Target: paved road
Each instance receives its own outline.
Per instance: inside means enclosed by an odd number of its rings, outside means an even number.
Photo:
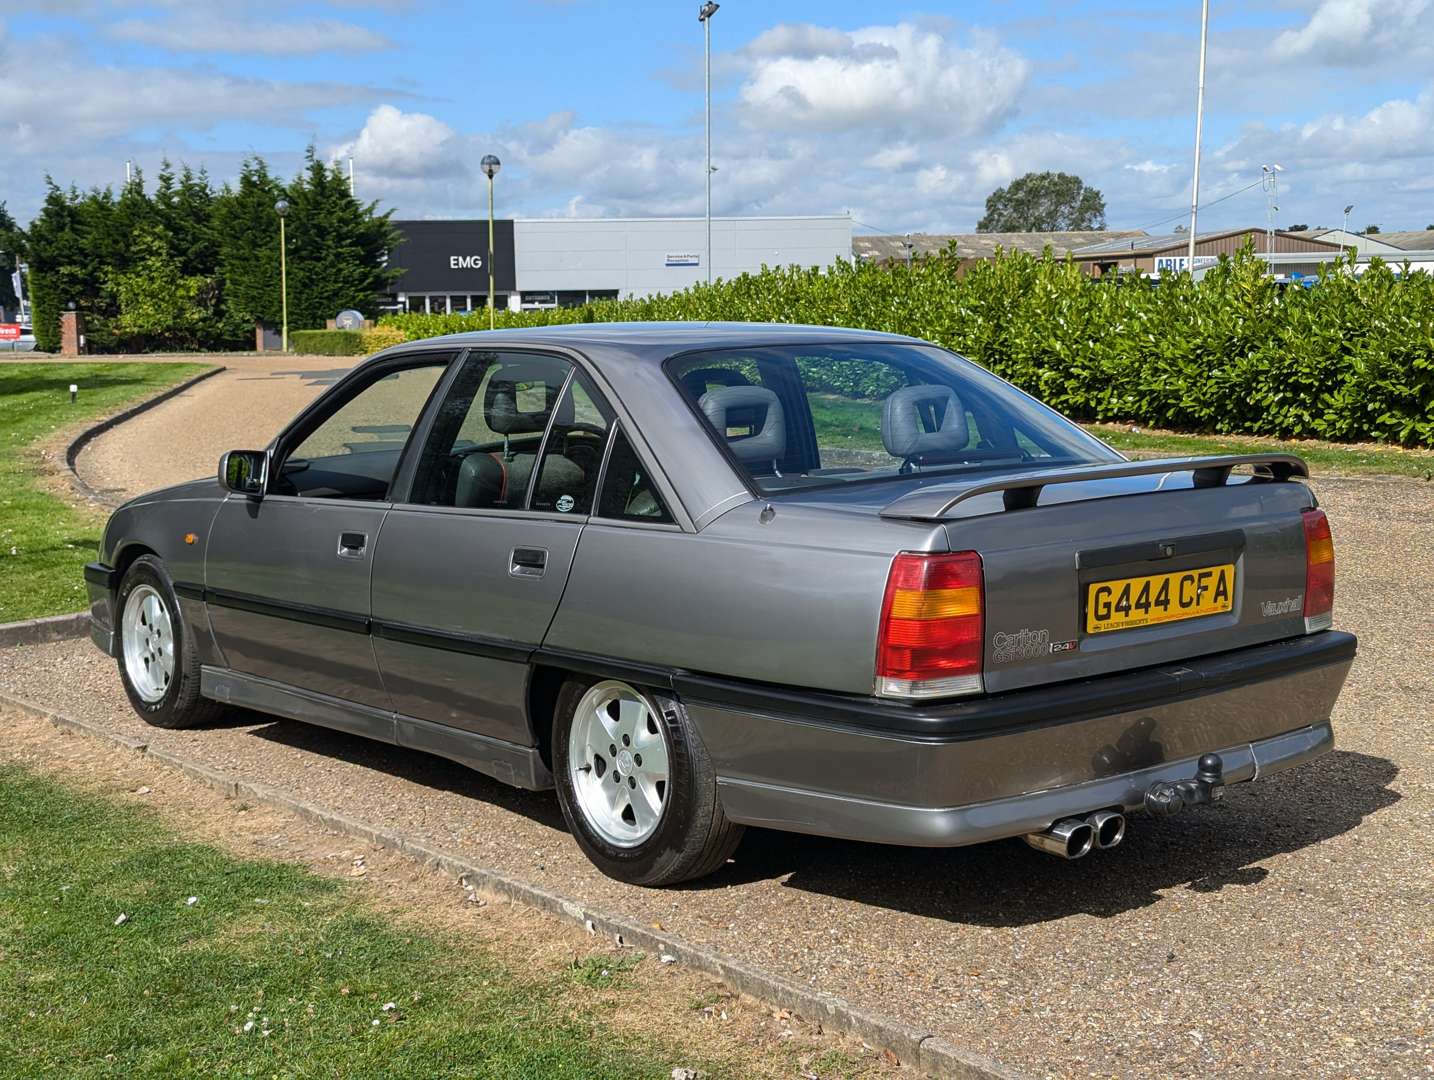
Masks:
[[[207,475],[215,471],[219,456],[228,449],[264,447],[292,417],[353,365],[353,358],[335,357],[255,355],[182,358],[225,364],[226,370],[94,440],[82,451],[76,463],[77,472],[90,487],[115,503],[152,489]]]
[[[1429,1077],[1434,1065],[1434,681],[1428,657],[1434,636],[1433,486],[1395,482],[1326,481],[1317,486],[1335,526],[1340,564],[1337,622],[1362,636],[1362,653],[1335,716],[1339,749],[1307,768],[1232,790],[1225,805],[1170,821],[1135,819],[1123,847],[1067,865],[1014,841],[948,851],[908,850],[751,832],[732,865],[708,881],[668,892],[624,887],[592,871],[567,835],[551,796],[517,792],[449,763],[290,722],[237,714],[231,724],[199,732],[144,729],[123,700],[113,664],[82,641],[0,653],[0,688],[210,761],[224,770],[289,789],[361,819],[380,821],[498,869],[668,930],[878,1010],[1036,1075],[1145,1077],[1202,1076]]]

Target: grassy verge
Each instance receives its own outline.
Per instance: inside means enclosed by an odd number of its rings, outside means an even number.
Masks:
[[[0,981],[0,1077],[179,1076],[667,1077],[676,1063],[721,1071],[653,1041],[640,1041],[603,1024],[592,986],[606,987],[621,975],[592,965],[565,976],[536,979],[515,974],[479,946],[452,933],[417,931],[380,917],[348,886],[291,865],[240,858],[173,835],[152,812],[81,792],[10,764],[0,767]]]
[[[1369,443],[1345,444],[1308,440],[1282,440],[1264,437],[1195,435],[1112,424],[1083,425],[1095,435],[1122,452],[1163,456],[1283,452],[1298,454],[1307,461],[1316,477],[1322,473],[1336,475],[1394,475],[1426,480],[1434,479],[1434,451],[1405,449]]]
[[[59,429],[89,419],[100,419],[204,370],[203,364],[73,364],[37,363],[0,366],[0,623],[84,609],[86,599],[81,567],[94,556],[103,522],[103,514],[75,508],[44,489],[38,481],[33,446]],[[77,404],[70,405],[68,389],[72,383],[79,387]]]

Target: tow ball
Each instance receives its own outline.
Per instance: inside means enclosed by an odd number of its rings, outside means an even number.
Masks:
[[[1173,817],[1188,807],[1208,805],[1222,800],[1224,795],[1223,762],[1218,754],[1205,754],[1198,760],[1196,776],[1192,779],[1173,781],[1158,781],[1148,788],[1144,796],[1144,806],[1147,812],[1156,817]]]

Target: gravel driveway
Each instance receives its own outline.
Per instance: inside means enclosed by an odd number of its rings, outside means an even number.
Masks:
[[[220,454],[229,449],[262,448],[305,406],[356,363],[353,357],[258,355],[184,357],[224,365],[226,370],[96,438],[77,456],[76,471],[89,487],[114,505],[146,491],[214,473]]]
[[[355,817],[384,823],[493,867],[763,965],[1038,1076],[1207,1076],[1434,1077],[1430,990],[1434,980],[1434,680],[1428,663],[1434,638],[1433,487],[1404,482],[1328,480],[1317,487],[1334,525],[1340,568],[1336,623],[1361,635],[1361,654],[1336,713],[1338,750],[1308,767],[1231,791],[1225,804],[1167,822],[1135,817],[1123,847],[1070,864],[1036,853],[1018,841],[941,851],[897,849],[751,831],[732,866],[705,882],[666,892],[627,887],[600,876],[580,856],[548,795],[518,792],[446,762],[287,721],[237,714],[230,725],[190,733],[145,729],[125,704],[113,664],[83,641],[0,652],[0,688],[201,758],[226,771],[288,789]]]

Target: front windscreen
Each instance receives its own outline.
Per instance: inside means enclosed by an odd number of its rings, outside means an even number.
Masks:
[[[717,350],[680,356],[668,362],[669,375],[754,487],[764,492],[900,477],[1059,466],[1122,460],[1111,450],[1056,413],[972,363],[935,347],[897,343],[790,345]]]

